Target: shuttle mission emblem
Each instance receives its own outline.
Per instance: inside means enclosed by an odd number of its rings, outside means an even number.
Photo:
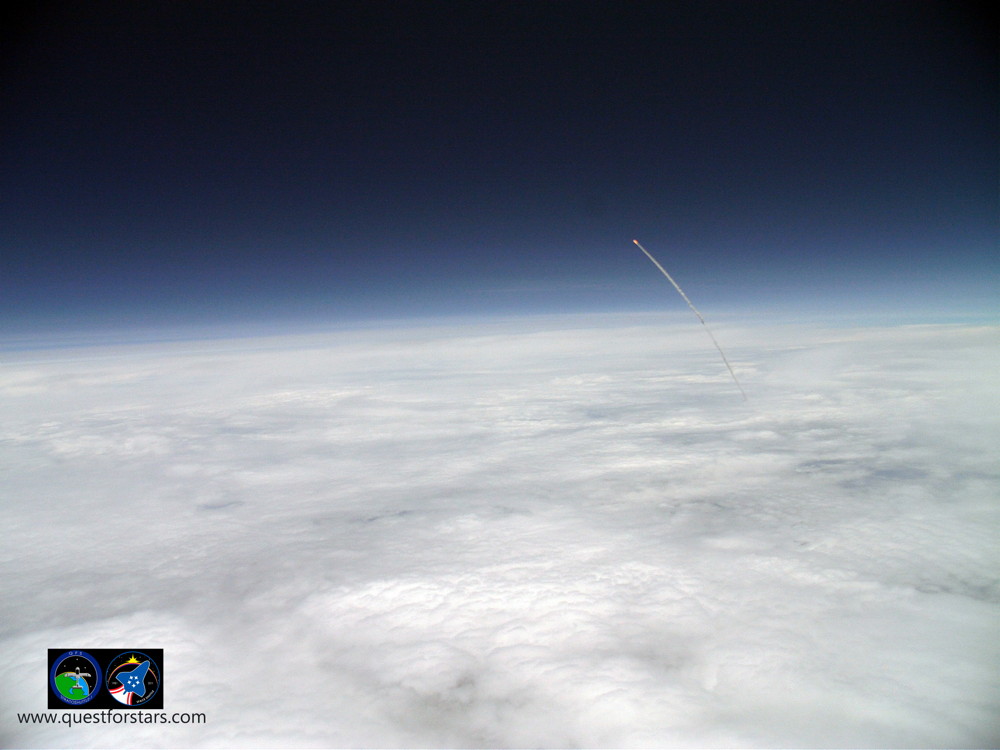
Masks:
[[[126,706],[139,707],[153,699],[160,689],[161,677],[159,668],[155,661],[146,654],[136,651],[119,653],[107,666],[106,686],[109,693],[115,700]]]
[[[64,703],[74,706],[81,706],[88,703],[97,695],[102,683],[102,674],[98,661],[86,651],[66,651],[56,659],[50,671],[50,685],[53,693]]]

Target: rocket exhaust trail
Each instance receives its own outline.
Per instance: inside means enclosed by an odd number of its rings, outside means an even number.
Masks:
[[[677,283],[663,267],[637,240],[633,240],[634,244],[640,249],[661,272],[674,287],[697,317],[702,324],[722,358],[732,378],[740,391],[744,401],[747,401],[747,396],[739,382],[727,358],[704,319],[700,313]]]

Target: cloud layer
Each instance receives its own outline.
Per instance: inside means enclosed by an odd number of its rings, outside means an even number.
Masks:
[[[6,746],[988,746],[1000,740],[998,532],[1000,525],[998,334],[996,328],[924,327],[824,330],[793,326],[724,327],[716,331],[751,398],[745,405],[701,330],[650,318],[574,318],[343,332],[327,335],[9,355],[0,373],[1,519],[7,532],[0,559],[6,613],[0,632],[0,738]],[[34,727],[16,724],[14,712],[43,710],[46,647],[164,647],[167,711],[205,711],[203,727]]]

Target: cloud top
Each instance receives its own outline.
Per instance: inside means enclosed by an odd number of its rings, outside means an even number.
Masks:
[[[363,332],[204,346],[191,344],[11,357],[0,373],[4,545],[0,568],[9,613],[0,629],[0,697],[4,744],[20,746],[668,747],[799,746],[985,746],[995,743],[1000,696],[995,632],[1000,620],[996,443],[1000,443],[995,329],[946,327],[833,330],[779,327],[716,327],[751,398],[745,405],[700,330],[639,320],[600,325],[583,319]],[[164,648],[167,711],[206,711],[203,727],[32,727],[13,723],[13,712],[42,710],[44,648],[77,644],[113,647],[128,642]]]

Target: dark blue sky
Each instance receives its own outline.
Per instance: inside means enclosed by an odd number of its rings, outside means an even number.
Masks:
[[[406,2],[30,3],[4,24],[0,129],[0,324],[8,331],[208,321],[340,321],[371,317],[513,311],[648,309],[683,304],[630,241],[638,236],[703,308],[745,313],[770,307],[846,306],[863,299],[877,307],[992,313],[998,308],[998,84],[996,19],[958,2]]]

